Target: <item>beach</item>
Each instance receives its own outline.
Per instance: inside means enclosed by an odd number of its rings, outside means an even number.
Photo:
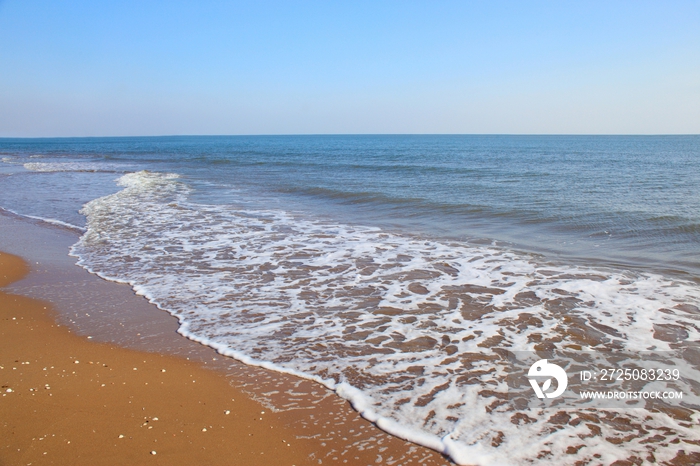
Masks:
[[[219,373],[203,369],[197,364],[162,355],[132,351],[105,344],[92,343],[56,323],[51,303],[4,293],[0,296],[2,395],[2,447],[0,455],[3,464],[230,464],[305,464],[314,446],[308,441],[298,439],[280,417],[231,387]],[[1,274],[5,285],[22,278],[28,271],[27,264],[18,257],[2,253],[0,257]]]
[[[700,466],[700,2],[673,2],[425,2],[76,2],[0,1],[0,229],[0,466],[50,464],[150,464],[516,466]]]
[[[155,378],[122,381],[122,390],[139,385],[148,394],[166,373],[183,390],[203,386],[189,366],[215,375],[232,393],[212,388],[212,420],[191,421],[195,431],[160,422],[184,418],[135,406],[140,430],[176,434],[170,440],[212,449],[196,435],[221,431],[230,458],[242,444],[235,428],[229,400],[249,399],[254,419],[282,435],[249,454],[272,455],[283,439],[309,464],[599,464],[692,464],[699,456],[700,353],[697,200],[687,189],[697,183],[697,137],[553,136],[249,136],[0,140],[0,250],[23,258],[30,274],[6,287],[4,292],[42,301],[52,322],[88,345],[102,345],[151,355],[124,367],[131,378],[155,367]],[[91,362],[118,366],[104,357],[66,353],[67,362],[38,363],[38,356],[16,356],[13,372],[55,367],[71,373]],[[101,389],[107,373],[100,367],[76,386]],[[158,373],[154,357],[178,361],[188,368]],[[151,461],[166,455],[152,446],[146,450]],[[34,393],[35,383],[4,394]],[[160,395],[172,403],[185,394]],[[142,437],[147,444],[164,442],[163,438]],[[196,395],[187,405],[205,405]]]
[[[0,445],[0,464],[14,465],[69,464],[162,464],[166,465],[219,464],[270,465],[347,464],[450,464],[441,455],[385,434],[320,387],[301,387],[275,374],[215,363],[222,358],[215,352],[175,334],[172,319],[149,319],[138,315],[128,328],[102,330],[102,337],[80,335],[50,302],[6,292],[7,285],[38,275],[42,284],[52,283],[51,266],[34,262],[34,267],[20,257],[2,252],[0,258],[0,363],[2,438]],[[276,408],[235,386],[251,386],[250,378],[267,378],[268,383],[297,389],[295,405],[288,410]],[[16,244],[32,245],[32,241],[42,242],[48,256],[47,238],[61,237],[61,232],[5,217],[2,222],[4,236],[15,233]],[[180,356],[153,352],[155,342],[162,344],[164,339],[179,345]],[[74,286],[106,285],[73,265],[74,269],[87,275],[88,284],[73,280]],[[165,314],[134,295],[133,299],[154,314]],[[142,350],[128,349],[103,340],[115,340]],[[136,335],[150,330],[151,339],[145,342]],[[159,339],[154,336],[158,331],[167,334]],[[97,294],[106,295],[98,287]],[[24,231],[23,239],[16,236]]]

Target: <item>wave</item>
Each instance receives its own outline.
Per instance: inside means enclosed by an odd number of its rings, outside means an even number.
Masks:
[[[22,164],[26,170],[37,172],[98,172],[123,173],[127,171],[128,167],[123,164],[114,164],[95,162],[31,162]]]
[[[87,230],[71,251],[82,266],[108,280],[129,283],[136,292],[180,319],[180,333],[241,361],[318,381],[348,400],[364,416],[388,432],[445,453],[459,464],[572,464],[589,461],[610,463],[633,456],[645,457],[652,452],[658,462],[672,459],[676,451],[659,445],[683,442],[686,451],[695,451],[700,432],[696,424],[681,424],[665,411],[638,409],[615,414],[615,421],[573,410],[570,424],[556,424],[542,409],[523,412],[498,403],[507,393],[507,363],[492,354],[494,347],[510,351],[545,351],[553,348],[643,351],[652,348],[679,354],[699,339],[699,285],[650,273],[553,263],[536,256],[496,248],[388,233],[380,229],[319,221],[280,210],[256,210],[189,202],[192,189],[175,174],[146,172],[128,173],[117,181],[123,190],[87,203],[81,212],[87,217]],[[623,424],[640,426],[633,437],[618,427]]]
[[[82,233],[86,232],[86,228],[82,227],[66,222],[56,219],[37,216],[26,214],[22,214],[13,210],[4,207],[0,207],[0,211],[1,210],[10,214],[15,215],[21,217],[28,218],[53,225],[69,229],[73,231]]]

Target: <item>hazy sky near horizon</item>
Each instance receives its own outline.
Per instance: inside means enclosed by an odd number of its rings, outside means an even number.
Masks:
[[[700,2],[696,1],[411,1],[199,1],[130,1],[0,0],[0,137],[213,134],[436,133],[639,134],[700,134]]]

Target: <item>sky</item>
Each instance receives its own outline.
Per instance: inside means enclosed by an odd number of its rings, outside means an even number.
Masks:
[[[223,134],[388,134],[392,133],[507,134],[700,134],[700,1],[458,1],[440,0],[362,1],[160,1],[0,0],[0,137],[109,136]]]

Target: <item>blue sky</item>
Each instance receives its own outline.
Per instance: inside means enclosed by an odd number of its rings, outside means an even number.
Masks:
[[[0,0],[0,137],[201,134],[438,133],[631,134],[700,134],[700,1],[649,2],[641,1],[529,1],[287,1],[224,2],[212,1],[76,1]]]

